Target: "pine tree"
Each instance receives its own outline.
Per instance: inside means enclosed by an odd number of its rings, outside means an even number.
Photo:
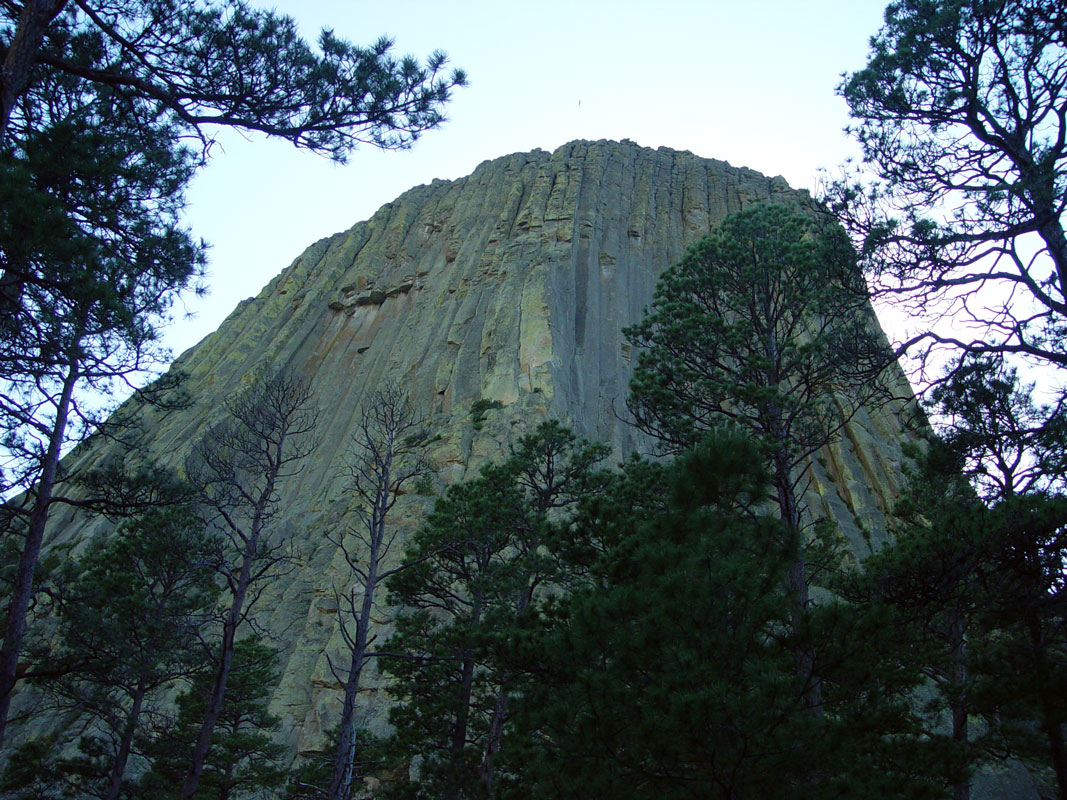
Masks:
[[[215,660],[211,690],[180,795],[183,800],[193,800],[223,707],[240,627],[248,623],[266,580],[287,560],[286,543],[271,536],[270,523],[276,513],[281,483],[299,472],[302,460],[315,448],[314,433],[317,417],[309,380],[282,372],[259,375],[250,386],[227,403],[229,418],[198,442],[186,467],[190,481],[201,489],[201,502],[209,514],[209,522],[219,529],[230,545],[217,566],[230,600],[222,615],[222,633]]]
[[[193,514],[185,509],[175,508],[149,512],[125,524],[115,535],[94,542],[74,566],[67,565],[68,581],[56,601],[58,643],[49,654],[50,665],[59,676],[42,686],[58,707],[76,713],[85,731],[79,745],[84,757],[70,767],[83,776],[94,775],[95,794],[105,800],[116,800],[127,789],[129,767],[136,761],[137,742],[176,683],[196,672],[201,662],[201,637],[207,634],[217,593],[213,568],[220,544]]]
[[[783,798],[781,773],[794,770],[809,737],[788,723],[814,724],[796,713],[805,703],[785,627],[792,606],[784,575],[798,543],[786,540],[776,519],[748,515],[744,508],[758,504],[767,487],[755,449],[737,437],[713,453],[706,449],[688,457],[688,466],[673,473],[666,511],[639,521],[618,517],[611,547],[595,567],[590,585],[561,600],[550,613],[547,637],[535,639],[533,677],[523,694],[521,727],[530,730],[534,768],[530,771],[536,796],[672,797],[686,785],[697,796],[731,798],[772,793]],[[761,779],[751,762],[768,761]]]
[[[348,485],[358,504],[359,527],[347,534],[362,546],[357,548],[346,536],[328,536],[341,550],[357,581],[343,598],[338,595],[338,616],[341,635],[347,647],[348,668],[343,670],[329,665],[344,690],[342,709],[333,750],[333,767],[325,797],[329,800],[348,800],[354,783],[362,777],[357,771],[357,733],[355,718],[356,703],[364,670],[372,655],[370,648],[372,613],[386,580],[409,566],[409,562],[402,560],[394,566],[385,566],[398,532],[389,525],[389,515],[408,484],[425,475],[429,468],[422,454],[426,432],[406,393],[397,385],[382,388],[366,398],[360,407],[360,421],[352,439],[345,469]]]
[[[397,632],[381,650],[379,666],[394,679],[389,691],[399,702],[389,716],[396,730],[391,747],[403,759],[412,762],[413,781],[396,789],[404,796],[459,798],[500,796],[508,782],[508,767],[500,761],[510,719],[512,687],[516,676],[495,650],[506,630],[531,611],[533,599],[563,578],[550,548],[580,499],[603,491],[607,478],[594,467],[607,455],[604,447],[584,442],[556,422],[546,422],[518,441],[505,463],[485,466],[475,480],[449,488],[415,538],[404,560],[413,565],[389,580],[390,601],[405,608],[397,623]]]
[[[642,322],[625,331],[632,344],[643,348],[631,383],[629,404],[638,426],[659,439],[667,452],[677,452],[696,443],[701,433],[729,421],[756,438],[771,469],[773,491],[788,537],[799,535],[804,516],[801,499],[808,458],[832,440],[844,424],[880,390],[876,377],[891,357],[877,331],[855,256],[843,232],[819,219],[781,205],[759,205],[729,216],[712,235],[692,247],[681,262],[661,274],[650,311]],[[789,573],[800,625],[810,599],[804,554],[799,551]],[[797,651],[797,668],[809,683],[809,700],[813,713],[820,713],[820,691],[812,651]]]
[[[318,52],[299,36],[294,19],[233,0],[217,3],[179,3],[172,0],[122,0],[113,3],[31,0],[21,8],[5,6],[2,19],[8,36],[0,82],[0,137],[16,138],[46,114],[49,82],[65,81],[84,94],[103,86],[120,92],[145,128],[160,124],[181,126],[181,134],[210,138],[201,128],[215,124],[266,133],[339,160],[362,142],[389,149],[409,146],[421,133],[439,126],[451,89],[466,83],[462,71],[444,72],[445,55],[434,51],[423,66],[414,57],[393,58],[390,39],[383,37],[367,48],[355,46],[325,29],[318,38]]]
[[[1067,14],[1062,3],[1033,0],[898,0],[887,5],[884,25],[872,39],[867,66],[845,77],[838,89],[856,123],[848,130],[862,147],[862,172],[839,181],[829,192],[832,206],[862,249],[875,291],[905,312],[924,318],[948,313],[954,324],[941,330],[921,331],[903,346],[929,346],[979,354],[1023,354],[1050,365],[1067,366],[1063,332],[1067,307],[1067,239],[1063,225],[1067,188],[1062,178],[1067,160],[1067,120],[1062,113],[1067,97]]]
[[[548,600],[516,637],[514,660],[523,664],[510,758],[518,767],[517,782],[535,797],[777,797],[939,797],[941,789],[930,742],[907,700],[919,679],[917,671],[882,671],[879,652],[888,639],[878,620],[843,603],[828,601],[806,612],[812,617],[804,629],[820,658],[825,715],[809,714],[805,680],[795,670],[795,608],[787,574],[801,544],[763,504],[769,481],[755,445],[736,433],[719,431],[682,456],[667,471],[662,509],[651,496],[632,514],[632,499],[618,515],[600,511],[577,519],[574,536],[608,542],[601,558],[594,561],[582,587]],[[630,488],[630,498],[663,487],[660,480]]]
[[[1061,797],[1067,797],[1067,750],[1062,729],[1067,717],[1059,675],[1067,653],[1067,604],[1063,589],[1063,568],[1067,555],[1067,500],[1064,496],[1064,456],[1067,434],[1062,397],[1053,407],[1034,402],[1033,386],[1020,383],[1018,373],[997,356],[964,357],[932,394],[935,411],[948,422],[941,445],[983,502],[968,504],[962,527],[974,567],[971,581],[980,576],[982,589],[974,598],[978,633],[972,655],[976,706],[1009,740],[1033,738],[1023,734],[1032,719],[1039,719],[1045,746],[1039,749],[1030,744],[1021,749],[1032,757],[1043,749],[1056,777]],[[949,537],[951,528],[942,525],[928,536]]]
[[[981,523],[986,511],[961,473],[958,457],[936,440],[910,472],[908,491],[894,509],[896,523],[892,545],[864,559],[862,572],[838,588],[857,603],[891,608],[891,626],[898,631],[904,648],[889,651],[922,669],[937,697],[925,705],[932,719],[947,718],[952,740],[968,767],[981,760],[974,749],[973,704],[971,698],[972,669],[971,646],[976,637],[975,620],[984,595],[980,556],[990,531]],[[954,800],[970,798],[970,773],[964,768],[953,777],[952,794]]]
[[[268,712],[271,690],[277,681],[279,653],[255,634],[236,642],[225,698],[195,798],[206,800],[229,800],[279,788],[288,775],[285,768],[286,748],[273,738],[280,719]],[[135,796],[151,800],[177,797],[205,714],[214,675],[209,669],[197,674],[177,700],[177,717],[172,724],[154,732],[145,750],[153,765],[137,784]]]
[[[34,135],[32,164],[8,165],[0,151],[0,268],[9,283],[18,274],[17,307],[6,309],[0,339],[0,376],[5,389],[0,398],[0,446],[6,459],[0,482],[12,534],[20,540],[18,565],[7,607],[0,661],[0,742],[4,733],[37,565],[49,518],[56,503],[72,502],[59,469],[59,457],[92,429],[104,435],[116,430],[98,425],[102,399],[137,383],[163,362],[155,327],[177,295],[194,281],[202,263],[202,251],[179,224],[183,188],[191,173],[190,154],[171,148],[169,133],[134,129],[116,98],[74,97],[60,92],[52,106],[63,106],[64,120]]]
[[[1063,796],[1067,782],[1067,759],[1062,732],[1067,713],[1061,676],[1067,656],[1067,598],[1063,591],[1063,567],[1067,554],[1067,502],[1061,494],[1063,440],[1062,409],[1038,406],[1031,396],[1032,387],[1019,385],[1017,373],[994,357],[964,358],[932,394],[934,412],[949,423],[942,436],[933,438],[897,511],[901,523],[894,545],[864,561],[866,591],[891,604],[918,639],[920,663],[940,695],[932,710],[948,709],[955,743],[969,748],[972,762],[1017,753],[1033,764],[1049,765]],[[956,800],[967,800],[970,786],[961,778],[953,789]],[[976,728],[970,721],[978,716],[984,723]]]

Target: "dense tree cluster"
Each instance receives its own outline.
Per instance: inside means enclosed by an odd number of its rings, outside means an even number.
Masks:
[[[890,4],[865,69],[846,76],[839,89],[855,121],[851,131],[863,149],[857,175],[829,187],[828,206],[855,237],[873,291],[907,312],[936,323],[901,344],[944,370],[927,397],[938,433],[915,467],[894,546],[868,560],[857,588],[864,599],[879,597],[916,635],[928,678],[938,690],[933,709],[948,716],[955,741],[989,758],[1015,754],[1044,765],[1061,798],[1067,795],[1062,673],[1067,650],[1063,565],[1067,519],[1063,490],[1065,440],[1063,379],[1067,272],[1065,160],[1067,156],[1067,16],[1061,4],[1027,0],[902,0]],[[1022,365],[1037,366],[1045,400],[1018,376]],[[970,796],[967,780],[952,785],[956,800]]]

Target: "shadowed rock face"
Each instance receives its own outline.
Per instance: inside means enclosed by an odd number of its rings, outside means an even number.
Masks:
[[[468,178],[416,187],[349,230],[314,244],[255,297],[241,303],[217,331],[180,357],[174,366],[188,372],[194,407],[165,416],[140,410],[146,452],[177,467],[199,435],[223,417],[223,401],[262,367],[291,369],[312,379],[321,413],[320,445],[299,474],[287,480],[273,537],[292,537],[299,560],[296,569],[276,579],[260,599],[255,616],[284,646],[284,671],[271,708],[283,718],[283,735],[295,750],[314,749],[337,718],[341,694],[326,659],[341,652],[333,597],[352,583],[342,557],[323,533],[354,525],[353,501],[339,476],[362,394],[387,380],[401,383],[438,438],[429,449],[441,486],[470,476],[483,461],[505,454],[509,439],[548,417],[561,418],[584,436],[610,443],[618,455],[651,447],[622,418],[632,355],[620,329],[640,319],[659,273],[727,214],[757,201],[797,199],[783,180],[677,151],[643,149],[630,142],[574,142],[554,151],[517,154],[481,164]],[[858,551],[864,529],[878,538],[886,530],[883,511],[900,486],[901,408],[894,406],[859,414],[813,464],[808,502],[816,513],[832,515]],[[431,498],[407,494],[393,523],[409,532],[429,507]],[[53,526],[53,541],[69,538],[94,526],[66,517]],[[470,406],[480,398],[501,402],[477,429],[471,423]],[[369,724],[380,724],[382,704],[372,690],[365,695]],[[76,457],[89,462],[101,456],[91,448]]]

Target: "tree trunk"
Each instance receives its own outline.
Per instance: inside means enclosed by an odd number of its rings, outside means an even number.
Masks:
[[[451,739],[449,747],[453,770],[453,779],[457,781],[456,785],[452,786],[446,796],[448,800],[460,800],[462,785],[458,780],[460,772],[459,766],[462,761],[462,752],[466,745],[469,726],[471,699],[473,695],[474,661],[473,654],[468,651],[463,654],[456,718],[452,727]],[[471,618],[474,626],[479,625],[482,613],[482,601],[475,597]]]
[[[232,624],[229,615],[223,626],[223,639],[220,650],[219,664],[212,687],[203,722],[196,741],[181,792],[181,800],[192,800],[196,793],[207,755],[210,750],[212,736],[222,709],[228,677],[231,668],[235,643],[235,633],[236,623]]]
[[[1065,745],[1063,733],[1064,716],[1055,708],[1061,699],[1050,695],[1048,688],[1051,684],[1050,673],[1047,656],[1047,647],[1043,625],[1037,613],[1032,609],[1028,613],[1027,623],[1029,631],[1031,651],[1035,666],[1034,676],[1041,712],[1041,727],[1047,738],[1051,762],[1056,775],[1060,800],[1067,800],[1067,749]]]
[[[17,664],[29,606],[33,595],[34,573],[41,549],[50,509],[59,459],[66,432],[74,388],[80,376],[79,363],[75,358],[69,366],[63,383],[49,442],[37,484],[33,510],[29,518],[24,547],[21,553],[7,614],[3,644],[0,648],[0,747],[4,741],[12,693],[16,682]]]
[[[354,713],[366,651],[375,584],[377,580],[377,558],[373,557],[368,569],[368,580],[364,587],[362,603],[356,631],[355,646],[352,650],[350,667],[347,679],[331,780],[327,795],[328,800],[347,800],[354,775],[355,747]]]
[[[384,458],[376,475],[375,499],[368,523],[369,549],[363,592],[349,671],[347,678],[331,780],[327,794],[328,800],[348,800],[354,775],[356,747],[356,733],[354,727],[354,714],[366,652],[375,593],[379,579],[380,563],[386,530],[386,519],[393,490],[392,481],[392,466],[394,447],[391,431]]]
[[[250,537],[245,547],[239,579],[231,605],[223,624],[223,636],[220,650],[219,663],[213,683],[203,722],[192,753],[189,769],[184,780],[180,796],[182,800],[192,800],[196,793],[207,755],[210,750],[212,736],[222,709],[228,676],[232,666],[235,645],[236,631],[244,609],[244,603],[251,580],[252,563],[258,546],[259,535],[257,530]]]
[[[55,17],[67,5],[67,0],[26,0],[17,28],[5,55],[0,76],[0,142],[4,138],[15,104],[27,83],[48,26]]]
[[[142,680],[138,684],[133,697],[133,703],[128,714],[122,737],[110,775],[108,789],[104,800],[117,800],[121,792],[122,786],[122,781],[132,746],[145,696],[147,691]]]
[[[509,695],[508,691],[503,684],[495,697],[493,714],[487,734],[487,743],[480,770],[480,778],[485,787],[487,797],[493,797],[494,769],[494,758],[501,748],[503,735],[503,727],[506,720]],[[502,679],[506,682],[507,676]]]
[[[1053,766],[1057,779],[1059,800],[1067,800],[1067,752],[1065,748],[1063,733],[1063,722],[1057,718],[1052,709],[1053,702],[1046,689],[1042,689],[1041,693],[1043,716],[1043,726],[1048,739]]]
[[[780,449],[774,455],[774,480],[780,512],[780,518],[790,537],[797,537],[797,552],[787,571],[788,587],[794,598],[793,633],[802,639],[794,654],[798,675],[804,688],[803,695],[807,709],[817,717],[823,716],[823,703],[821,682],[815,670],[816,653],[809,643],[803,641],[807,631],[807,610],[810,600],[803,549],[799,539],[799,509],[792,483],[792,477],[785,451]]]
[[[790,437],[783,409],[778,400],[770,400],[760,411],[762,432],[773,445],[772,464],[780,518],[786,529],[786,535],[795,542],[796,554],[787,571],[787,584],[794,598],[793,632],[800,640],[795,655],[797,670],[803,689],[803,699],[808,710],[817,717],[823,717],[822,686],[815,669],[816,653],[805,639],[808,633],[807,612],[810,599],[802,541],[800,537],[800,510],[793,483],[793,471],[789,456]],[[772,307],[772,292],[764,297],[760,316],[767,328],[762,334],[764,354],[769,365],[763,376],[766,386],[777,392],[784,382],[782,359],[777,327],[777,316]]]
[[[494,757],[501,750],[509,697],[508,683],[511,677],[509,671],[504,671],[500,679],[500,685],[495,698],[493,713],[488,731],[485,751],[480,769],[480,777],[486,789],[487,796],[492,797],[494,778]],[[534,587],[528,584],[521,592],[515,604],[515,614],[516,620],[523,614],[532,601]]]
[[[229,673],[232,666],[237,628],[245,612],[244,604],[252,578],[252,567],[259,554],[259,543],[268,518],[268,509],[279,473],[284,463],[283,455],[288,431],[283,429],[279,433],[278,440],[274,447],[274,457],[268,460],[269,465],[264,486],[258,495],[252,509],[250,532],[244,542],[241,567],[231,606],[224,621],[219,663],[202,726],[196,741],[189,768],[183,783],[180,800],[193,800],[211,744],[211,738],[221,712]]]
[[[949,630],[951,653],[951,680],[956,689],[951,704],[952,728],[952,740],[965,748],[969,743],[968,710],[968,699],[965,687],[968,679],[966,660],[966,642],[964,634],[963,614],[957,610],[952,613]],[[966,779],[951,786],[953,800],[970,800],[970,781]]]
[[[1060,221],[1060,214],[1056,209],[1053,199],[1056,195],[1054,183],[1049,178],[1047,199],[1041,197],[1040,210],[1035,209],[1035,215],[1038,221],[1037,228],[1039,234],[1047,247],[1047,251],[1054,264],[1061,301],[1067,301],[1067,236]]]

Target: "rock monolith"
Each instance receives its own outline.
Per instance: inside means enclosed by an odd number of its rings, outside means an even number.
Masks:
[[[342,652],[334,597],[354,581],[342,555],[327,535],[354,524],[355,499],[345,487],[343,468],[361,397],[389,381],[403,385],[433,433],[429,449],[436,489],[471,476],[482,462],[505,454],[511,437],[550,417],[561,419],[585,437],[609,443],[617,457],[652,446],[626,422],[626,388],[635,356],[620,330],[641,318],[659,273],[729,213],[759,201],[797,202],[802,197],[782,180],[684,152],[644,149],[631,142],[578,141],[550,153],[538,150],[484,162],[467,178],[415,187],[350,229],[313,244],[254,297],[241,302],[219,329],[177,359],[173,368],[185,371],[193,406],[167,414],[136,408],[143,451],[179,470],[193,443],[224,417],[224,402],[262,369],[287,369],[310,378],[320,410],[319,444],[300,472],[283,483],[281,510],[270,535],[291,538],[297,566],[272,582],[257,605],[257,620],[278,638],[285,665],[270,708],[283,719],[282,736],[294,752],[318,749],[340,710],[341,691],[327,658]],[[895,402],[857,414],[812,463],[808,502],[814,512],[831,517],[859,553],[886,531],[886,512],[901,485],[906,403]],[[427,492],[404,495],[391,524],[410,532],[433,501]],[[51,532],[51,545],[91,532],[103,522],[58,515]],[[361,696],[362,712],[372,728],[382,722],[384,701],[373,688]],[[107,448],[87,446],[72,456],[87,463],[104,457]],[[476,425],[470,409],[479,400],[496,401]],[[375,621],[387,628],[389,612],[382,608]]]

